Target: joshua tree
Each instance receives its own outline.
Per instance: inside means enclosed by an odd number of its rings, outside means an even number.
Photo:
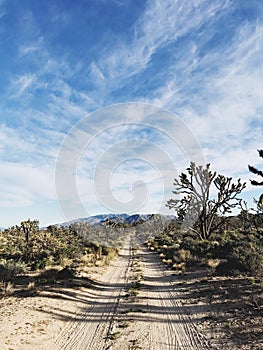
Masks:
[[[260,176],[262,179],[262,181],[250,180],[252,185],[257,186],[263,186],[263,171],[259,170],[253,166],[248,165],[248,167],[249,171],[256,175]],[[258,208],[261,209],[263,208],[263,195],[262,193],[258,201],[255,200],[256,203],[257,201]],[[262,159],[263,157],[263,150],[258,150],[259,155]]]
[[[259,170],[256,168],[252,166],[248,165],[249,171],[252,172],[252,173],[262,177],[262,181],[250,180],[252,185],[257,186],[263,186],[263,171]],[[258,150],[259,155],[262,159],[263,157],[263,150]]]
[[[31,233],[39,230],[39,222],[40,221],[36,220],[31,221],[33,220],[28,219],[27,221],[22,221],[20,225],[21,225],[21,228],[24,233],[26,242],[27,247],[29,244],[29,237]]]
[[[182,173],[179,178],[174,180],[175,191],[172,192],[180,197],[177,199],[170,199],[166,205],[171,209],[175,209],[179,217],[186,228],[196,233],[200,239],[208,239],[212,233],[224,224],[227,218],[224,214],[231,213],[231,210],[240,204],[241,199],[237,197],[245,187],[246,183],[242,183],[239,178],[236,184],[232,183],[232,179],[210,171],[210,163],[205,166],[197,166],[192,162],[187,170],[188,174]],[[210,194],[213,185],[216,194],[212,197]]]

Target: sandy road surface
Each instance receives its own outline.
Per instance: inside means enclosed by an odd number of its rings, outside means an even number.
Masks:
[[[132,243],[130,239],[125,245],[118,259],[114,261],[98,279],[93,281],[89,293],[85,295],[85,305],[79,313],[67,325],[52,345],[52,349],[75,350],[105,350],[109,349],[116,350],[148,349],[155,350],[191,350],[212,349],[208,345],[191,320],[191,316],[180,303],[180,294],[176,287],[176,277],[164,268],[155,254],[142,247],[134,253],[131,247]]]

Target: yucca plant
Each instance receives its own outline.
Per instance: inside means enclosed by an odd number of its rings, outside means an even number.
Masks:
[[[260,176],[262,179],[262,181],[250,180],[252,185],[257,186],[263,186],[263,171],[259,170],[253,166],[249,165],[248,164],[249,171],[256,175]],[[263,150],[258,150],[259,155],[262,159],[263,157]]]

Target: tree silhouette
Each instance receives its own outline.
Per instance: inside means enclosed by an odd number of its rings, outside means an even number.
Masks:
[[[248,165],[248,167],[249,171],[256,175],[261,176],[262,178],[263,179],[263,175],[263,171],[259,170],[253,166]],[[263,186],[263,180],[261,181],[251,180],[250,180],[252,185],[257,186]],[[263,157],[263,150],[258,150],[259,155],[262,159]]]
[[[179,178],[174,180],[175,191],[172,192],[179,198],[169,200],[166,205],[171,209],[175,209],[178,215],[179,220],[186,225],[186,228],[196,233],[201,240],[208,239],[210,235],[225,223],[228,218],[224,215],[231,213],[232,209],[239,205],[241,200],[238,196],[246,185],[239,178],[236,184],[232,182],[232,178],[226,177],[210,170],[210,164],[204,166],[197,166],[191,161],[190,167],[186,169],[188,174],[182,173]],[[211,197],[210,193],[213,188],[215,195]]]
[[[260,176],[263,179],[263,171],[262,171],[258,169],[253,166],[248,165],[248,167],[249,171],[256,175]],[[263,180],[262,181],[250,180],[250,181],[253,186],[263,186]],[[257,203],[259,208],[261,209],[263,206],[263,195],[262,193]],[[259,155],[262,159],[263,157],[263,150],[258,150]]]
[[[36,220],[31,221],[30,218],[26,221],[22,221],[20,225],[21,225],[21,228],[24,233],[26,242],[27,247],[29,244],[29,238],[30,234],[34,232],[39,230],[39,222],[40,221]]]

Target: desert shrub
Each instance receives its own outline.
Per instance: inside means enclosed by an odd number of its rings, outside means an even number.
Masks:
[[[184,263],[186,267],[199,265],[211,267],[212,272],[228,275],[239,273],[251,274],[257,276],[263,275],[263,244],[262,231],[253,229],[249,231],[245,231],[241,228],[236,230],[215,232],[207,239],[200,239],[190,232],[167,232],[161,233],[155,238],[150,240],[147,244],[149,248],[158,251],[159,255],[163,262],[167,264],[167,261],[172,261],[175,267],[178,268],[178,264]]]
[[[12,259],[16,261],[17,261],[21,260],[24,254],[26,245],[23,237],[20,232],[17,228],[13,227],[5,230],[1,232],[0,231],[1,251],[0,253],[2,258],[7,259]]]
[[[76,271],[74,268],[70,267],[66,267],[60,270],[53,268],[46,270],[42,271],[37,278],[38,282],[43,283],[54,283],[59,280],[71,280],[76,275]]]
[[[102,255],[104,255],[108,257],[110,259],[111,259],[115,258],[118,254],[118,250],[117,248],[102,246]]]
[[[57,272],[57,279],[60,280],[70,280],[74,278],[76,274],[76,270],[72,267],[67,266],[61,270]]]
[[[31,266],[33,270],[37,270],[46,268],[47,267],[52,265],[52,261],[51,257],[40,257],[39,260],[34,261]]]
[[[15,260],[16,261],[23,261],[34,269],[44,268],[51,262],[55,264],[60,264],[61,260],[66,258],[77,259],[83,254],[85,246],[81,238],[76,235],[76,233],[67,228],[58,228],[54,226],[49,227],[47,230],[36,230],[31,232],[27,242],[20,227],[16,226],[6,230],[0,233],[0,253],[2,258]]]
[[[102,247],[99,243],[95,242],[86,241],[85,244],[86,252],[87,252],[94,255],[96,258],[100,258],[101,257],[103,248]]]
[[[45,270],[41,272],[38,276],[37,281],[41,283],[55,283],[57,279],[58,270],[54,268],[46,270]]]
[[[5,282],[3,281],[1,282],[0,283],[0,295],[4,296],[4,297],[12,295],[14,291],[14,288],[13,283],[9,282]]]
[[[244,242],[239,242],[239,244],[233,248],[232,253],[228,257],[227,261],[224,266],[224,272],[228,272],[227,269],[231,272],[235,273],[237,271],[254,275],[262,275],[263,269],[263,251],[262,247],[252,246]],[[218,272],[222,271],[222,266],[216,271]]]
[[[17,275],[24,272],[23,268],[14,261],[10,260],[12,261],[7,261],[0,264],[0,279],[5,282],[13,282]]]
[[[178,252],[178,254],[180,261],[185,262],[191,258],[191,252],[188,250],[180,249]]]
[[[35,270],[42,270],[49,266],[65,266],[86,261],[92,261],[94,265],[97,260],[109,261],[118,254],[118,248],[124,236],[124,231],[116,228],[105,228],[104,226],[96,227],[91,227],[87,225],[75,225],[75,227],[62,227],[50,226],[44,230],[39,229],[31,230],[26,239],[21,222],[21,226],[14,226],[6,230],[0,232],[0,259],[11,260],[17,262],[24,262],[28,268]],[[104,244],[105,240],[105,234],[107,239],[108,244]],[[81,260],[85,255],[85,260]]]
[[[165,244],[164,246],[165,246],[163,250],[162,248],[162,251],[165,255],[167,259],[172,259],[173,261],[176,256],[180,247],[180,245],[175,243],[171,246],[168,246],[168,248]]]
[[[246,233],[238,231],[228,232],[223,238],[220,245],[221,251],[217,252],[217,256],[222,259],[225,259],[225,261],[217,267],[216,272],[219,274],[234,274],[238,272],[251,274],[256,276],[257,275],[262,275],[263,271],[263,259],[262,236],[256,232],[253,231],[249,233]]]
[[[239,263],[237,267],[232,261],[228,260],[222,260],[215,269],[214,273],[216,274],[214,275],[227,276],[232,276],[240,273],[239,267]]]
[[[158,246],[162,246],[165,245],[169,246],[173,245],[174,242],[173,235],[170,234],[166,232],[164,233],[162,233],[157,236],[154,240],[158,245]]]

